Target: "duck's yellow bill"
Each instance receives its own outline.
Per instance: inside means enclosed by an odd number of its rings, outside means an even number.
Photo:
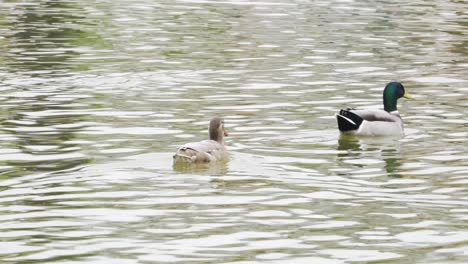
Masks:
[[[413,99],[414,101],[414,99],[409,93],[405,91],[404,95],[402,96],[405,98],[409,99]]]
[[[227,130],[224,130],[224,136],[229,136],[229,134]]]

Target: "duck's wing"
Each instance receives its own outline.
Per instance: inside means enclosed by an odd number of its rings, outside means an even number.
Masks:
[[[218,160],[224,157],[224,153],[226,152],[225,146],[213,140],[204,140],[204,141],[188,143],[178,148],[177,152],[174,156],[175,161],[190,162],[209,162]]]
[[[386,111],[377,109],[353,109],[351,110],[347,110],[348,111],[353,113],[357,115],[363,119],[369,122],[373,122],[377,121],[384,122],[400,122],[401,118],[398,112],[396,111],[390,113]],[[346,110],[342,110],[342,111],[346,111]]]
[[[180,149],[186,148],[191,149],[196,151],[201,152],[209,153],[217,150],[224,149],[224,146],[221,144],[213,140],[202,140],[204,141],[188,143],[179,148]]]

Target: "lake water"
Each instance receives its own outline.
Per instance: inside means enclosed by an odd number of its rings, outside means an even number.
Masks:
[[[468,263],[468,3],[464,1],[419,1],[211,0],[7,0],[0,3],[0,259],[2,263],[308,263]],[[399,109],[405,123],[406,135],[401,138],[364,138],[340,137],[333,114],[344,107],[381,107],[382,88],[391,80],[401,81],[416,100],[399,100]],[[172,155],[178,145],[207,138],[208,119],[223,115],[230,134],[226,141],[231,154],[230,161],[209,166],[172,167]]]

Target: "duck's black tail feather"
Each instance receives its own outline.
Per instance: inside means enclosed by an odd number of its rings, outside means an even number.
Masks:
[[[345,132],[355,130],[357,130],[363,121],[363,119],[359,116],[347,110],[340,110],[339,114],[336,115],[337,119],[338,127],[340,131]]]

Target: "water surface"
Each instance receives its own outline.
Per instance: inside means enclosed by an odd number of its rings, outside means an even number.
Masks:
[[[468,263],[468,146],[468,116],[467,4],[462,1],[268,1],[142,0],[91,1],[59,0],[21,1],[10,0],[0,3],[0,246],[1,263],[409,263]],[[417,100],[400,100],[399,109],[405,121],[406,136],[399,138],[352,138],[339,136],[334,115],[342,107],[381,107],[381,91],[389,80],[400,80]],[[172,154],[178,145],[206,138],[208,121],[214,116],[223,116],[231,135],[226,139],[232,156],[229,161],[211,166],[172,167]]]

